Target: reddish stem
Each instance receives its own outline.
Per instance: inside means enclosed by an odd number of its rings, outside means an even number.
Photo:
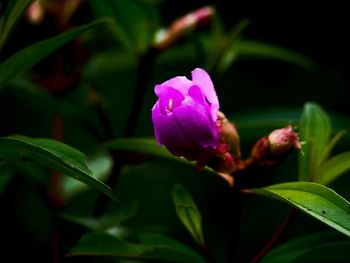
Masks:
[[[52,205],[55,207],[53,208],[58,208],[62,207],[64,202],[60,192],[61,190],[61,174],[58,172],[53,170],[51,173],[51,180],[49,188]],[[63,141],[64,135],[64,127],[63,120],[60,116],[56,116],[53,118],[52,125],[52,138],[59,141]]]
[[[251,263],[256,263],[260,261],[277,243],[280,239],[282,235],[286,232],[287,229],[297,216],[298,214],[298,210],[297,210],[293,208],[293,209],[287,216],[275,233],[272,237],[266,244],[263,248],[250,262]]]

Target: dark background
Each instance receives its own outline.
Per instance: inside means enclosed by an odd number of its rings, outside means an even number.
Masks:
[[[250,24],[243,33],[243,37],[264,41],[297,51],[313,59],[319,66],[317,70],[309,71],[277,61],[254,61],[254,63],[239,60],[230,71],[226,79],[234,82],[237,97],[243,98],[244,104],[238,104],[234,110],[264,107],[273,105],[299,107],[306,101],[314,101],[319,103],[329,110],[338,112],[349,113],[348,100],[349,70],[348,61],[349,57],[348,20],[345,3],[338,1],[328,1],[324,3],[319,2],[315,3],[304,1],[263,2],[257,1],[191,1],[190,5],[188,1],[165,1],[162,6],[165,22],[169,22],[175,17],[179,16],[205,3],[214,5],[228,28],[243,19],[250,19]],[[245,98],[249,97],[249,101]]]

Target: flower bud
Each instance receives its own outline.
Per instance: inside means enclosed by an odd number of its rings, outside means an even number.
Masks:
[[[229,146],[229,151],[233,157],[233,158],[238,159],[242,158],[241,157],[240,144],[240,139],[238,133],[234,124],[227,119],[225,115],[221,112],[219,110],[218,115],[219,118],[217,124],[219,128],[220,132],[220,142]]]
[[[165,48],[169,46],[178,40],[191,30],[198,27],[208,24],[214,15],[215,11],[211,6],[207,6],[196,10],[174,21],[168,29],[159,31],[157,35],[155,40],[154,47],[161,49]]]
[[[36,0],[31,3],[27,10],[26,16],[29,22],[36,25],[41,23],[43,21],[45,13],[44,7],[42,5],[39,0]]]
[[[292,129],[291,125],[288,125],[287,127],[275,130],[267,136],[261,138],[254,146],[251,152],[251,158],[257,163],[261,165],[273,165],[278,163],[283,160],[286,156],[294,150],[300,150],[301,148],[300,142],[296,133]]]

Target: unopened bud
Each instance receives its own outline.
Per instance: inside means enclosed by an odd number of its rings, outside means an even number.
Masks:
[[[218,111],[218,118],[217,124],[219,128],[220,132],[220,142],[229,146],[229,151],[235,159],[241,159],[240,140],[238,133],[234,124],[228,120],[224,114],[222,112]]]
[[[301,148],[300,142],[296,133],[292,129],[291,125],[288,125],[287,127],[275,130],[267,136],[261,138],[253,147],[251,153],[251,157],[254,161],[254,162],[264,166],[277,164],[285,158],[289,154],[294,150],[300,150]]]
[[[275,155],[280,155],[287,154],[291,151],[295,149],[301,150],[301,145],[299,139],[297,135],[293,130],[290,124],[287,127],[275,130],[269,134],[268,139],[270,146],[271,153]]]
[[[229,150],[229,146],[226,144],[219,144],[217,148],[215,150],[215,155],[208,160],[208,166],[212,168],[216,171],[221,173],[225,173],[229,174],[233,173],[236,169],[236,164],[234,159],[232,155]]]
[[[163,49],[169,46],[178,40],[190,31],[198,27],[204,26],[210,22],[215,12],[215,11],[211,6],[207,6],[196,10],[174,21],[168,29],[159,31],[159,32],[156,36],[154,47],[161,49]]]
[[[44,7],[42,5],[39,0],[32,2],[28,8],[27,11],[26,15],[29,22],[36,25],[42,22],[44,17],[45,13]]]
[[[229,121],[222,112],[218,111],[217,114],[218,115],[217,126],[219,131],[220,139],[220,143],[215,150],[215,156],[209,159],[208,165],[218,172],[230,174],[237,170],[237,165],[240,161],[241,156],[240,145],[240,139],[234,124]]]

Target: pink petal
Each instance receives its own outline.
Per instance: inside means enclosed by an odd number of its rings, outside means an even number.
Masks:
[[[219,109],[219,102],[214,86],[210,77],[206,71],[200,68],[197,68],[192,71],[192,77],[194,84],[200,87],[208,101],[212,104],[212,108],[211,113],[213,120],[216,121],[218,117],[217,116],[217,112]]]
[[[153,107],[152,114],[152,121],[153,121],[156,138],[160,145],[165,145],[170,152],[175,155],[179,156],[183,156],[187,157],[193,155],[193,152],[197,151],[198,147],[184,132],[175,120],[173,115],[168,116],[161,113],[159,109],[158,103]]]
[[[187,95],[188,91],[188,90],[193,84],[193,82],[187,79],[187,78],[183,76],[180,76],[173,78],[164,82],[160,85],[156,85],[155,88],[155,92],[157,96],[158,96],[164,92],[164,87],[171,87],[179,91],[184,95]]]
[[[219,105],[219,101],[211,79],[207,72],[200,68],[197,68],[192,71],[192,77],[194,84],[201,88],[206,97],[211,104],[215,104]]]
[[[158,85],[161,92],[159,95],[159,105],[161,113],[166,114],[170,114],[173,110],[173,108],[180,106],[185,97],[181,93],[181,92],[171,87],[164,86],[162,85]],[[171,101],[171,106],[170,103],[170,99]]]
[[[173,115],[176,121],[186,136],[193,141],[198,145],[205,148],[210,146],[214,148],[218,145],[219,141],[219,135],[216,123],[212,120],[210,110],[210,106],[208,105],[199,104],[193,100],[188,96],[183,102],[181,106],[174,109]]]

